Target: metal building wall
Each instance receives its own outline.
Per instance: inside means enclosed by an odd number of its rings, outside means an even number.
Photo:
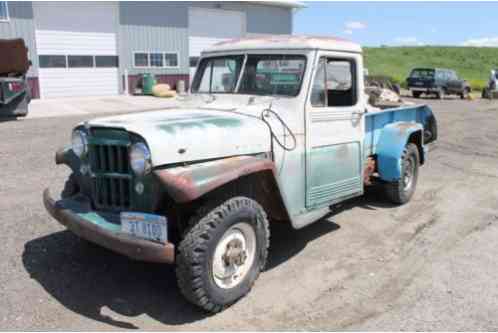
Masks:
[[[119,7],[120,25],[118,32],[118,43],[121,75],[127,70],[129,74],[129,86],[134,86],[139,74],[147,72],[155,74],[159,82],[174,84],[178,79],[188,80],[189,67],[188,60],[188,8],[184,3],[166,2],[151,2],[142,1],[138,2],[122,2]],[[141,51],[158,52],[178,52],[179,68],[133,68],[133,53]]]
[[[289,8],[280,7],[268,5],[252,4],[248,2],[203,2],[193,2],[185,3],[186,6],[229,10],[245,12],[247,20],[247,33],[252,34],[292,34],[293,22],[293,10]]]

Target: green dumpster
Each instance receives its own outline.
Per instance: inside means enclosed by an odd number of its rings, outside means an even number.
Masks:
[[[154,75],[150,73],[147,73],[142,75],[143,89],[143,94],[146,95],[152,95],[152,90],[155,84],[157,83]]]

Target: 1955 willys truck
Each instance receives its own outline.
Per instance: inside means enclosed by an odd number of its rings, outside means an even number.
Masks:
[[[380,110],[369,106],[364,91],[362,48],[354,43],[332,38],[284,36],[240,39],[220,43],[203,52],[188,96],[179,97],[178,106],[163,110],[102,118],[81,123],[72,133],[72,145],[56,152],[56,163],[68,165],[72,171],[59,200],[53,199],[47,189],[44,193],[44,205],[53,217],[80,237],[137,260],[161,263],[175,263],[178,285],[189,301],[211,312],[218,312],[248,293],[267,261],[270,238],[270,221],[288,223],[297,230],[324,217],[333,205],[364,193],[364,187],[375,183],[385,190],[388,199],[397,204],[407,203],[415,191],[419,167],[427,160],[428,144],[437,138],[437,126],[431,111],[427,106],[411,106]]]

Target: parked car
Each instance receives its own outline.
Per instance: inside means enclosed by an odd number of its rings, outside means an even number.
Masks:
[[[406,79],[408,88],[411,92],[414,98],[419,98],[423,94],[435,95],[437,98],[442,99],[447,95],[458,95],[463,99],[467,98],[471,90],[469,83],[463,79],[459,78],[457,74],[454,70],[438,68],[414,68],[411,72],[408,78]]]
[[[72,144],[56,152],[56,164],[66,164],[72,171],[60,198],[53,198],[47,188],[43,195],[45,207],[52,216],[78,236],[134,259],[160,263],[175,263],[179,289],[189,301],[210,312],[219,312],[248,293],[266,264],[270,242],[270,221],[289,224],[297,230],[323,218],[333,205],[363,194],[365,186],[379,184],[393,204],[405,204],[412,198],[419,178],[419,166],[427,162],[428,145],[437,139],[436,119],[428,106],[400,107],[382,110],[368,105],[364,89],[362,49],[359,45],[337,39],[290,36],[273,36],[223,42],[203,52],[191,88],[191,95],[183,98],[177,108],[96,119],[80,123],[72,133]]]
[[[0,117],[19,117],[26,116],[28,112],[28,108],[31,98],[30,90],[27,83],[26,74],[30,66],[30,62],[28,59],[28,51],[22,39],[15,39],[11,40],[0,40]]]

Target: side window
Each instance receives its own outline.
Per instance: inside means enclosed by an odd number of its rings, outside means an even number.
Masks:
[[[322,58],[319,63],[313,84],[311,96],[311,104],[314,106],[343,107],[355,105],[357,101],[356,86],[356,68],[354,60],[330,58]]]

